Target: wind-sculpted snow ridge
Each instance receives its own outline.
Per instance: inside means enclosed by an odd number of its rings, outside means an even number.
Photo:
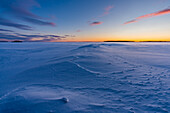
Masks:
[[[70,91],[68,89],[64,89],[55,85],[41,84],[31,84],[33,85],[26,86],[16,90],[7,95],[2,99],[1,100],[1,106],[0,111],[5,113],[8,112],[14,113],[15,112],[33,112],[37,111],[38,108],[39,112],[71,112],[75,110],[84,109],[83,107],[85,107],[89,105],[86,103],[92,102],[90,103],[94,102],[89,98],[82,95],[76,92]],[[56,110],[52,110],[53,108],[54,106]],[[48,102],[48,106],[47,104]]]
[[[100,43],[97,43],[93,44],[83,45],[79,47],[78,48],[73,50],[74,51],[81,51],[82,50],[86,51],[95,50],[93,49],[97,50],[101,50],[105,49],[110,46],[113,46],[111,47],[115,46],[119,47],[117,46],[126,46],[123,44],[115,44],[117,43],[111,44]]]
[[[164,43],[166,44],[159,43],[155,44],[149,43],[26,43],[16,44],[4,43],[0,45],[1,50],[0,58],[2,62],[0,65],[0,113],[68,113],[135,113],[133,112],[142,113],[168,113],[170,110],[170,73],[169,68],[170,54],[169,50],[170,44]]]

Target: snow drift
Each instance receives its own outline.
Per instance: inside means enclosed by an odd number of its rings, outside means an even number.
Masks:
[[[99,113],[99,112],[103,113],[124,112],[122,113],[136,112],[140,113],[147,112],[170,112],[170,69],[170,43],[94,43],[37,43],[1,43],[0,48],[0,112],[5,113],[76,113]]]

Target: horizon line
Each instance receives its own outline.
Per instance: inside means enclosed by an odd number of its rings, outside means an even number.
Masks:
[[[108,40],[104,41],[54,41],[57,42],[170,42],[170,40],[145,40],[147,41],[141,40],[137,41],[133,40]],[[20,40],[6,41],[0,40],[0,42],[42,42],[40,41],[24,41]],[[48,41],[47,40],[47,42],[48,42]]]

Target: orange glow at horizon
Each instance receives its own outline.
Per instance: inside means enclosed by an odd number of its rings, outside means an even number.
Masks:
[[[168,37],[160,38],[141,38],[137,39],[129,38],[90,38],[92,39],[88,38],[87,38],[83,40],[84,39],[80,40],[75,40],[77,39],[71,40],[63,40],[51,41],[54,42],[96,42],[111,41],[132,41],[136,42],[149,41],[170,41],[170,35],[168,39]]]

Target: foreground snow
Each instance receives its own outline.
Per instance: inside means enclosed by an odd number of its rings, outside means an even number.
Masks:
[[[170,111],[170,54],[170,43],[0,43],[0,113],[76,113],[112,113],[116,112],[129,113],[133,112],[142,113],[146,112],[153,113],[158,112],[165,113]]]

